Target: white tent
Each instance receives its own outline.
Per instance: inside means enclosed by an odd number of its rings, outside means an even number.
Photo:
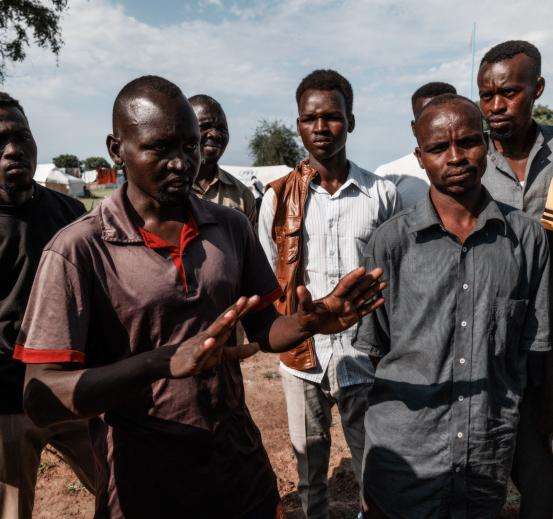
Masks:
[[[247,186],[257,198],[263,195],[265,189],[268,183],[281,177],[287,174],[293,169],[285,165],[255,167],[251,166],[242,166],[220,165],[221,168],[237,178]]]
[[[56,190],[74,197],[84,196],[84,190],[85,182],[81,179],[68,174],[54,166],[54,164],[39,164],[36,169],[34,179],[36,182],[51,189]]]
[[[38,184],[44,185],[49,174],[53,171],[57,169],[53,163],[46,164],[38,164],[34,175],[34,179]]]
[[[99,173],[95,170],[87,170],[82,173],[82,178],[86,184],[94,183],[97,179]]]

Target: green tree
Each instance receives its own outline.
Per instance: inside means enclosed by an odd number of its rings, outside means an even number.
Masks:
[[[68,0],[50,0],[49,6],[45,6],[43,1],[36,0],[0,0],[0,83],[4,81],[6,61],[21,62],[26,58],[26,49],[31,38],[39,47],[48,48],[57,56],[63,43],[60,26],[60,15],[67,8]]]
[[[69,154],[62,154],[52,159],[54,164],[56,168],[80,168],[80,162],[77,156]]]
[[[93,156],[88,158],[83,161],[83,169],[86,171],[90,170],[94,170],[101,167],[104,168],[110,168],[111,166],[105,158],[97,156]]]
[[[299,145],[297,139],[297,134],[291,129],[278,120],[273,121],[261,120],[258,125],[248,145],[251,156],[254,160],[253,166],[264,166],[285,164],[292,167],[301,159],[304,154],[303,150]]]
[[[553,125],[553,110],[546,105],[536,104],[533,110],[533,116],[534,120],[540,124],[547,125]]]

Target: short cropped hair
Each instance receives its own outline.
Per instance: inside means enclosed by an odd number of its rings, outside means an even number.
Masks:
[[[116,130],[116,120],[125,113],[128,102],[138,97],[146,92],[159,92],[171,98],[176,98],[180,96],[185,97],[179,87],[167,79],[157,76],[151,75],[147,75],[136,78],[125,85],[118,94],[114,102],[112,120],[114,133]]]
[[[15,99],[5,92],[0,92],[0,108],[15,108],[19,110],[26,118],[26,115],[23,108],[19,102],[19,101]]]
[[[220,103],[212,97],[208,95],[204,94],[198,94],[188,98],[189,103],[192,105],[197,105],[202,104],[216,109],[223,113],[225,113]]]
[[[344,77],[336,71],[329,69],[318,69],[303,78],[296,90],[296,100],[299,108],[300,100],[304,92],[311,89],[316,90],[326,90],[324,91],[336,90],[341,93],[344,98],[346,106],[346,111],[348,115],[352,115],[353,105],[353,92],[350,82]]]
[[[452,85],[448,83],[442,82],[430,82],[423,85],[416,90],[411,97],[411,101],[413,109],[415,104],[418,99],[423,98],[427,98],[434,97],[445,94],[457,94],[456,88]]]
[[[462,102],[468,103],[473,106],[482,120],[480,109],[477,104],[470,99],[464,96],[457,94],[450,93],[446,93],[435,97],[425,105],[419,114],[417,120],[418,121],[422,116],[429,108],[434,107],[442,106],[448,104]]]
[[[519,54],[524,54],[530,58],[535,66],[533,72],[537,78],[541,73],[541,54],[536,46],[526,41],[520,40],[511,40],[499,44],[491,48],[483,57],[480,64],[480,68],[486,64],[497,63],[505,60],[510,59]]]

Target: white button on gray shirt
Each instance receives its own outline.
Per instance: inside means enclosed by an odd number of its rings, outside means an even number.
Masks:
[[[332,291],[340,278],[360,266],[365,266],[365,247],[373,231],[400,209],[401,202],[394,185],[359,167],[350,161],[350,170],[345,183],[332,195],[319,185],[311,181],[306,204],[302,231],[304,267],[304,283],[314,299],[322,297]],[[369,357],[351,346],[356,339],[358,325],[332,336],[315,335],[315,348],[318,364],[316,368],[307,372],[302,372],[283,366],[285,370],[298,377],[318,383],[322,381],[332,355],[336,356],[337,382],[340,387],[372,382],[373,370]],[[276,203],[274,190],[269,189],[263,199],[259,216],[259,239],[273,269],[276,267],[277,249],[272,237],[272,228]]]

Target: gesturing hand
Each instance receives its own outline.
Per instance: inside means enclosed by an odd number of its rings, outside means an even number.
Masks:
[[[197,374],[203,370],[208,369],[224,361],[247,358],[259,351],[259,345],[255,343],[240,345],[233,347],[224,347],[237,322],[248,312],[259,303],[259,296],[239,298],[236,303],[220,315],[205,331],[201,332],[178,346],[174,347],[174,351],[171,356],[169,366],[171,378],[183,378]]]
[[[323,298],[313,301],[309,292],[304,285],[297,288],[298,308],[296,315],[302,329],[315,334],[331,334],[340,332],[350,327],[363,317],[383,304],[384,299],[378,296],[379,292],[386,287],[386,283],[380,281],[383,271],[377,268],[368,273],[365,268],[360,267],[343,277],[332,292]]]

